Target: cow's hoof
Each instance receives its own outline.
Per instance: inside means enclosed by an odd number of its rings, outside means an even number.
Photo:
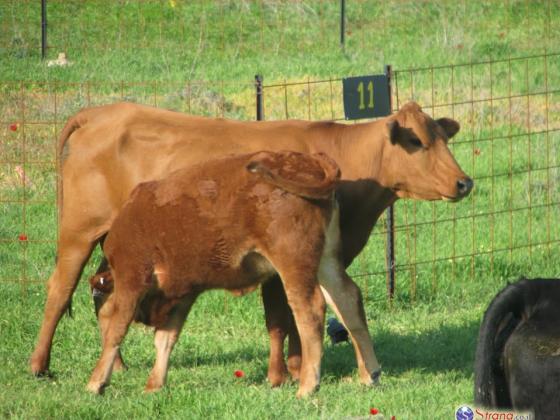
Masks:
[[[106,386],[104,383],[100,383],[96,381],[90,381],[87,386],[86,389],[90,392],[97,395],[101,395],[104,393],[105,387]]]
[[[315,384],[315,386],[308,387],[300,386],[296,394],[297,399],[298,398],[305,398],[309,396],[318,390],[319,386]]]
[[[164,384],[160,381],[149,378],[145,386],[144,391],[146,393],[151,393],[156,392],[161,390]]]
[[[382,369],[380,368],[371,373],[371,384],[374,385],[379,385],[382,371]]]
[[[163,388],[160,386],[150,386],[146,385],[144,389],[144,393],[154,393],[159,391]]]
[[[379,385],[380,379],[380,378],[382,371],[381,367],[379,367],[379,368],[375,370],[370,374],[366,372],[365,371],[361,373],[360,378],[360,382],[365,385],[370,386],[374,386]]]

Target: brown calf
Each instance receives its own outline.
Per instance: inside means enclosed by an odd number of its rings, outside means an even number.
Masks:
[[[163,178],[175,170],[232,153],[248,153],[263,150],[288,150],[311,153],[324,152],[333,158],[342,169],[343,179],[337,186],[342,247],[339,257],[340,265],[348,266],[364,247],[371,231],[382,212],[398,198],[457,201],[468,195],[473,184],[457,164],[447,145],[448,140],[458,132],[460,124],[449,118],[432,119],[415,103],[407,103],[395,115],[372,122],[350,125],[327,122],[290,121],[268,122],[246,122],[196,117],[134,104],[119,104],[86,109],[69,119],[61,135],[59,152],[61,167],[59,204],[61,209],[57,265],[49,280],[44,318],[30,365],[32,373],[41,374],[48,369],[52,342],[58,322],[69,302],[83,268],[96,244],[104,237],[124,202],[138,183]],[[360,290],[350,278],[323,286],[329,304],[349,331],[356,352],[361,382],[372,383],[371,375],[379,370],[365,318]],[[269,378],[274,386],[285,380],[286,374],[282,343],[289,331],[290,337],[288,368],[297,377],[300,349],[297,333],[279,279],[263,284],[263,299],[271,343]]]
[[[136,187],[114,222],[104,244],[104,251],[110,265],[114,288],[98,312],[103,340],[103,352],[88,384],[89,391],[99,393],[108,382],[119,346],[131,321],[135,319],[155,327],[156,362],[146,385],[146,391],[157,390],[164,385],[170,353],[191,307],[199,294],[208,289],[221,288],[237,291],[258,285],[277,273],[280,277],[301,338],[303,353],[298,396],[305,396],[316,388],[319,380],[325,305],[319,282],[336,282],[343,270],[336,257],[339,247],[338,212],[333,192],[340,173],[337,164],[325,155],[318,154],[311,156],[293,152],[261,152],[254,154],[225,158],[177,171],[162,180],[143,183]]]

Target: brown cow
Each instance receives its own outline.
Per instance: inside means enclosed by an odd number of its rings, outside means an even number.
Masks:
[[[57,265],[49,280],[45,313],[37,344],[30,363],[32,372],[39,375],[48,369],[53,336],[60,318],[67,307],[82,270],[96,244],[103,238],[132,189],[140,182],[162,178],[174,170],[231,153],[246,153],[261,150],[290,150],[310,153],[325,152],[341,166],[343,177],[336,189],[341,211],[340,222],[342,246],[339,258],[347,267],[363,248],[375,223],[384,210],[400,197],[420,199],[457,201],[468,195],[473,184],[460,168],[447,147],[447,141],[459,131],[459,123],[449,118],[434,120],[422,111],[416,103],[407,103],[395,115],[372,122],[350,125],[327,122],[288,121],[266,122],[244,122],[188,116],[184,114],[127,103],[84,109],[69,120],[61,135],[59,151],[62,172],[58,191],[61,211]],[[328,303],[349,330],[356,353],[361,382],[370,383],[379,368],[367,327],[359,288],[349,278],[340,283],[323,286]],[[286,334],[290,333],[289,360],[290,373],[297,375],[300,350],[296,332],[279,280],[272,280],[263,285],[263,299],[271,343],[269,378],[274,386],[286,380],[283,345]]]
[[[147,391],[159,390],[165,382],[169,357],[189,310],[199,294],[206,290],[218,288],[243,290],[267,280],[277,272],[280,276],[301,337],[303,353],[298,397],[307,395],[318,386],[324,325],[325,303],[318,283],[337,282],[343,269],[336,254],[340,245],[337,207],[334,198],[335,181],[341,176],[336,163],[325,155],[318,154],[311,156],[293,152],[261,152],[219,159],[177,171],[162,180],[143,183],[136,187],[112,225],[104,245],[104,252],[109,262],[114,288],[98,312],[103,340],[103,352],[88,384],[89,391],[100,393],[109,380],[118,348],[133,318],[155,328],[156,361],[146,386]]]

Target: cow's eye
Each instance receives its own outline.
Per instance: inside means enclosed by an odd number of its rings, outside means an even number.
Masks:
[[[421,141],[417,138],[410,138],[410,142],[413,146],[418,147],[423,147],[423,145]]]

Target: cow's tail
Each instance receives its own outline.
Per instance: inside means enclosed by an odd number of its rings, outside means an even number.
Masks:
[[[69,118],[61,132],[59,139],[57,150],[57,195],[58,219],[59,227],[61,222],[62,212],[63,197],[62,182],[62,164],[67,154],[67,144],[68,140],[73,133],[87,123],[92,109],[83,109],[73,116]]]
[[[474,387],[475,404],[484,407],[504,408],[511,407],[511,402],[505,378],[501,359],[506,341],[520,321],[525,308],[528,280],[521,280],[504,288],[493,300],[486,311],[480,328],[475,359],[475,382]]]
[[[251,157],[247,167],[250,172],[259,174],[270,183],[290,193],[303,197],[313,199],[331,199],[337,181],[340,179],[340,170],[335,161],[325,154],[319,153],[311,155],[294,152],[259,152]]]

